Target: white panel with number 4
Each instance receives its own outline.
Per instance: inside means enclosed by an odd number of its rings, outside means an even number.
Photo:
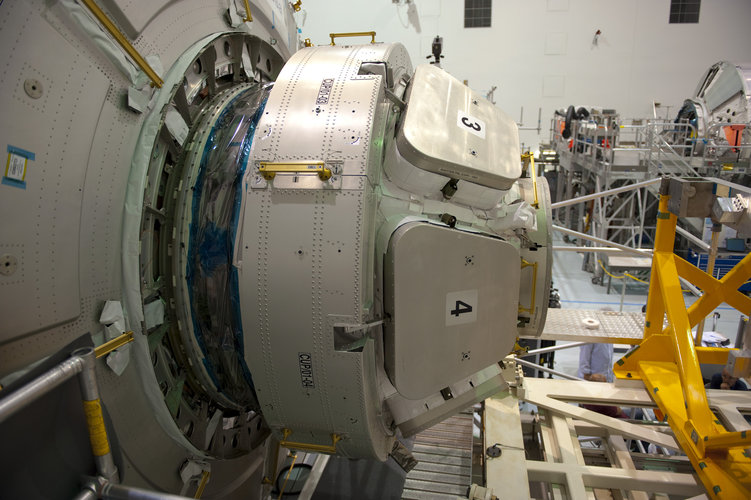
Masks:
[[[475,322],[477,319],[478,297],[478,290],[470,290],[447,293],[446,298],[445,310],[446,326],[451,326]]]

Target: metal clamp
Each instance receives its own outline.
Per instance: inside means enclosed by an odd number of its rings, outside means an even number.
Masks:
[[[294,450],[318,453],[336,454],[336,446],[339,441],[342,440],[342,436],[336,433],[331,434],[332,444],[330,445],[311,444],[289,441],[286,439],[294,432],[287,428],[282,429],[283,438],[279,443],[281,447],[283,447]]]
[[[322,181],[326,181],[330,179],[332,175],[331,169],[327,168],[323,162],[295,163],[278,163],[260,162],[259,167],[259,173],[268,181],[274,179],[277,173],[317,173],[319,177]]]
[[[336,44],[334,42],[335,38],[347,37],[362,36],[371,36],[371,44],[377,43],[375,41],[376,31],[369,31],[367,32],[359,32],[337,33],[330,33],[331,43],[332,46]]]

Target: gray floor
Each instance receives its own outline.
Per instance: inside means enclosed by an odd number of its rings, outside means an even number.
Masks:
[[[583,255],[573,252],[555,252],[553,263],[553,278],[555,287],[559,290],[562,308],[599,310],[606,308],[616,311],[640,311],[646,302],[648,289],[647,285],[641,284],[630,279],[621,305],[622,280],[614,280],[610,294],[606,294],[607,286],[592,283],[593,274],[582,270]],[[720,314],[715,330],[729,339],[734,343],[741,313],[724,304],[714,311]],[[559,350],[555,356],[555,369],[575,376],[577,372],[579,348]],[[696,299],[692,294],[685,294],[686,306],[690,306]],[[712,317],[706,321],[705,331],[712,329]],[[625,352],[626,346],[616,346],[616,360],[620,349]],[[566,245],[561,239],[556,237],[555,245]]]

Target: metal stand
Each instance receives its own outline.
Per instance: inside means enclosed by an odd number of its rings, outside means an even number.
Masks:
[[[97,478],[88,478],[85,482],[83,490],[76,496],[74,500],[92,500],[96,499],[127,500],[131,499],[150,500],[183,500],[187,497],[150,491],[117,484],[119,480],[118,470],[115,466],[103,417],[95,366],[96,357],[94,348],[88,347],[72,351],[71,357],[51,369],[12,393],[0,399],[0,423],[29,404],[43,396],[73,377],[78,376],[87,425],[98,476]]]
[[[695,347],[691,329],[723,302],[743,312],[751,311],[751,300],[737,289],[751,277],[751,254],[747,256],[719,280],[695,267],[673,253],[677,217],[668,210],[668,184],[664,182],[661,191],[652,273],[643,342],[617,363],[614,370],[617,378],[642,380],[667,420],[683,450],[687,455],[710,496],[714,498],[747,498],[751,493],[751,459],[743,449],[751,446],[751,434],[745,431],[727,431],[710,410],[700,370],[700,363],[725,364],[729,350],[725,349]],[[706,292],[690,308],[685,307],[679,277],[687,279]],[[668,325],[663,328],[663,318],[666,314]]]
[[[78,375],[92,450],[99,475],[111,481],[118,481],[118,475],[111,452],[102,413],[98,387],[95,370],[95,353],[93,348],[82,348],[72,352],[71,357],[16,391],[0,400],[0,423],[17,411],[34,401],[72,377]]]

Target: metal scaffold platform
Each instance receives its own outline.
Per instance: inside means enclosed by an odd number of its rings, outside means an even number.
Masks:
[[[405,500],[437,499],[454,500],[459,496],[465,496],[471,484],[473,421],[473,410],[469,409],[450,418],[416,435],[412,452],[419,464],[407,474],[402,495]]]
[[[724,182],[721,195],[730,196],[738,188],[751,185],[751,128],[748,85],[743,83],[751,72],[748,66],[722,62],[712,66],[702,78],[694,96],[686,100],[675,118],[658,118],[656,105],[653,119],[625,119],[614,109],[570,106],[565,112],[557,112],[551,122],[550,142],[542,147],[540,156],[551,188],[555,222],[564,230],[564,240],[582,247],[593,245],[585,235],[640,249],[653,247],[658,198],[656,185],[652,181],[661,177],[716,178]],[[703,217],[681,220],[678,231],[682,238],[676,250],[692,250],[705,255],[709,251],[708,236]],[[602,282],[609,264],[609,254],[587,253],[582,268],[594,274],[593,282]],[[572,198],[588,203],[573,203]]]
[[[644,314],[636,312],[625,312],[603,311],[576,309],[548,309],[547,318],[541,339],[548,340],[567,341],[602,342],[629,344],[638,344],[643,339],[644,319]]]
[[[690,213],[745,232],[751,223],[751,212],[746,211],[749,189],[733,199],[714,194],[705,207],[686,207],[686,193],[719,192],[722,179],[669,179],[661,180],[653,250],[649,254],[651,265],[646,313],[550,309],[541,339],[568,342],[525,352],[520,349],[503,361],[504,377],[509,383],[510,390],[485,403],[484,434],[487,457],[487,486],[497,494],[510,492],[503,474],[511,474],[521,486],[513,490],[514,498],[627,498],[637,500],[679,498],[748,498],[751,490],[751,426],[745,417],[751,410],[751,391],[713,390],[701,373],[704,367],[723,369],[723,379],[749,377],[751,334],[747,319],[739,325],[740,349],[702,346],[703,322],[722,302],[745,315],[751,310],[751,300],[741,289],[751,276],[751,254],[747,254],[720,277],[699,268],[674,253],[678,220]],[[593,342],[634,345],[614,365],[615,383],[586,381],[546,366],[538,369],[569,380],[553,380],[525,376],[521,367],[537,366],[521,358]],[[698,299],[687,305],[684,293],[689,286],[700,291]],[[516,425],[523,431],[505,433]],[[644,250],[620,248],[621,252]]]

